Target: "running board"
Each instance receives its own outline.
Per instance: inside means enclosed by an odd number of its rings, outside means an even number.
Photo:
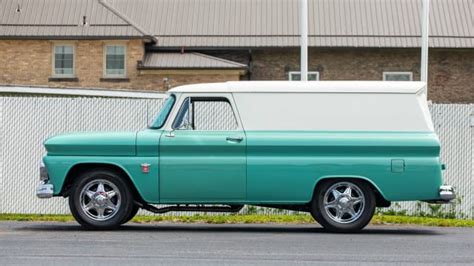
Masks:
[[[219,206],[215,206],[193,205],[181,205],[171,206],[160,208],[155,207],[151,205],[145,204],[139,202],[135,202],[139,207],[154,213],[165,213],[173,211],[178,211],[201,212],[233,212],[235,213],[240,211],[245,205],[237,205]]]
[[[438,199],[436,200],[422,200],[422,202],[425,202],[431,204],[448,204],[452,203],[452,200],[446,200]]]

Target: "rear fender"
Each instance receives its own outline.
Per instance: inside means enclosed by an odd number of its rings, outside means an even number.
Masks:
[[[332,175],[328,176],[323,176],[317,180],[315,182],[313,187],[314,191],[320,183],[324,181],[334,179],[353,179],[362,180],[370,184],[380,195],[383,199],[383,200],[387,201],[386,197],[381,189],[369,178],[364,176],[350,175]]]

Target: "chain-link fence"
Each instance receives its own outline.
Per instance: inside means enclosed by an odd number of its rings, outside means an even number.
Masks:
[[[42,213],[55,214],[68,213],[67,201],[61,198],[42,200],[36,198],[35,189],[38,182],[38,169],[40,159],[45,152],[42,143],[47,137],[64,132],[79,131],[128,130],[139,130],[145,128],[161,107],[162,99],[155,99],[92,97],[66,97],[60,96],[50,97],[34,95],[17,95],[0,95],[0,125],[2,129],[0,136],[0,213]],[[442,142],[442,159],[448,167],[445,173],[445,182],[456,187],[459,199],[455,205],[444,206],[439,210],[434,206],[412,202],[393,205],[392,210],[413,213],[453,212],[458,217],[473,218],[474,193],[473,182],[473,148],[474,128],[471,116],[474,112],[474,105],[434,104],[431,109],[436,130]],[[252,208],[243,210],[264,213],[282,213],[282,211],[263,208]],[[151,214],[146,211],[141,214]]]

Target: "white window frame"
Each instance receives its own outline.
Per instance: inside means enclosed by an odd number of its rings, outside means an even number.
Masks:
[[[298,80],[293,80],[292,77],[293,74],[300,74],[301,76],[301,72],[299,71],[290,71],[288,74],[288,80],[291,81],[296,81]],[[316,74],[317,79],[313,81],[319,81],[320,80],[320,76],[319,71],[308,71],[308,75],[312,74]],[[312,81],[314,80],[310,80]]]
[[[383,81],[387,81],[386,76],[389,75],[409,75],[409,81],[413,81],[413,72],[407,71],[384,71],[383,74]]]
[[[76,76],[76,45],[72,43],[54,43],[52,47],[52,77],[65,78],[75,78]],[[73,61],[72,74],[57,74],[55,70],[56,70],[55,61],[55,48],[61,46],[68,46],[72,47],[73,55]]]
[[[162,128],[163,129],[168,131],[172,131],[177,130],[172,127],[182,105],[188,97],[223,97],[227,98],[232,108],[233,113],[237,121],[238,126],[234,131],[243,131],[243,125],[236,106],[237,106],[231,93],[197,93],[199,94],[193,93],[184,93],[178,92],[180,93],[174,93],[176,100],[174,105],[171,111],[165,124]]]
[[[182,105],[177,108],[177,112],[175,115],[172,120],[173,120],[171,124],[172,129],[175,130],[182,130],[200,132],[211,132],[224,131],[228,132],[235,131],[241,131],[243,130],[239,120],[239,117],[237,116],[235,106],[233,105],[233,101],[231,101],[230,95],[226,94],[223,96],[210,96],[198,95],[194,95],[190,96],[185,94],[182,99],[181,104]],[[185,103],[188,98],[190,99],[193,98],[224,98],[228,101],[224,101],[221,99],[209,102],[224,102],[228,103],[231,110],[236,123],[236,128],[223,130],[223,129],[216,130],[206,129],[183,129],[173,128],[173,124],[175,124],[177,117],[179,114]]]
[[[108,43],[104,45],[103,50],[103,77],[106,78],[126,78],[127,76],[127,45],[123,43]],[[112,46],[120,46],[124,47],[124,73],[122,74],[107,74],[107,63],[106,65],[107,59],[107,47],[111,47]]]

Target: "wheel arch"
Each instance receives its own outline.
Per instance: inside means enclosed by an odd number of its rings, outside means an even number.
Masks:
[[[124,181],[128,183],[129,187],[131,188],[131,192],[135,200],[143,202],[143,199],[136,187],[127,170],[119,165],[113,163],[95,162],[82,162],[74,165],[68,170],[60,192],[60,195],[67,197],[69,196],[69,192],[72,186],[78,175],[84,172],[93,170],[102,169],[109,170],[114,172],[123,178]]]
[[[312,197],[314,197],[316,189],[321,184],[330,180],[337,180],[342,179],[346,180],[349,179],[356,180],[360,180],[365,182],[371,187],[374,192],[374,193],[376,200],[376,206],[379,207],[389,207],[391,203],[390,201],[386,200],[386,198],[382,190],[369,178],[364,176],[348,175],[331,175],[329,176],[323,176],[318,179],[315,183],[313,187],[313,193]]]

